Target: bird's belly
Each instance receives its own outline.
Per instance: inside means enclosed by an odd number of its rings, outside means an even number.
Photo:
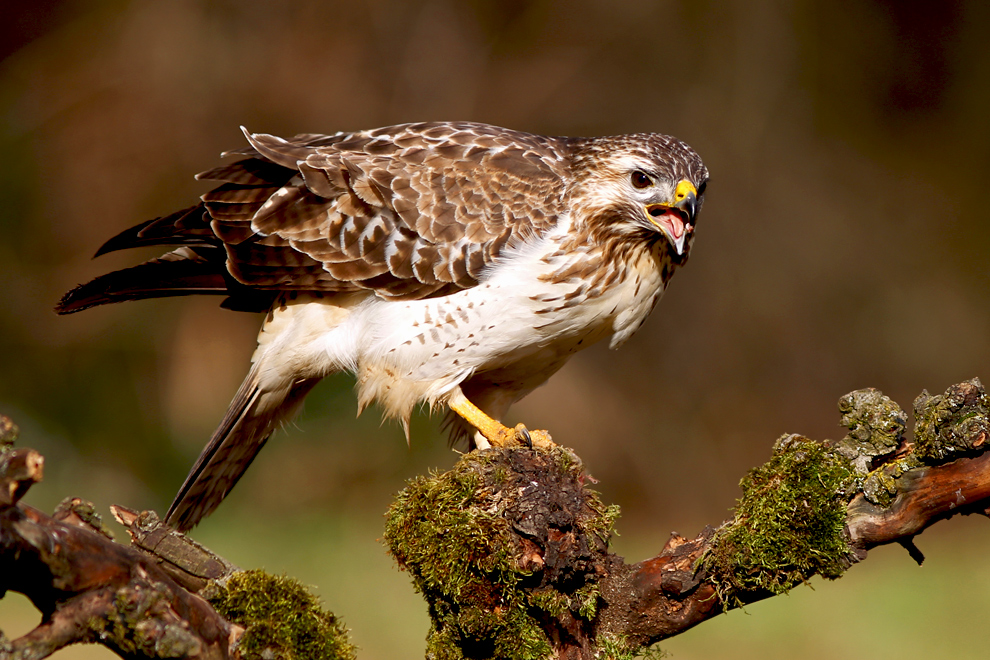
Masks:
[[[416,381],[459,381],[475,372],[492,370],[525,363],[524,370],[541,370],[561,357],[562,353],[571,354],[582,340],[572,336],[582,331],[588,338],[583,343],[599,340],[604,336],[594,325],[580,322],[561,325],[558,318],[547,318],[533,311],[532,302],[495,287],[477,293],[472,289],[450,296],[408,305],[404,303],[385,303],[404,306],[399,315],[405,318],[383,326],[391,329],[370,347],[365,357],[370,361],[390,364],[399,378]]]
[[[566,298],[575,288],[572,284],[531,283],[521,287],[511,281],[503,283],[496,280],[449,296],[419,301],[377,303],[379,318],[371,327],[379,329],[377,336],[370,336],[359,361],[386,365],[396,379],[431,383],[435,394],[452,387],[473,374],[484,372],[499,372],[504,377],[525,380],[533,375],[554,373],[572,354],[614,334],[616,319],[632,310],[637,310],[634,321],[638,324],[651,307],[650,299],[658,295],[657,288],[629,283],[621,283],[593,298]]]

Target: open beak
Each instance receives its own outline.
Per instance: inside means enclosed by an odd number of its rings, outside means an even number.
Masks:
[[[694,185],[685,179],[678,183],[675,193],[673,204],[652,204],[645,207],[650,222],[663,232],[675,249],[678,255],[683,255],[687,236],[693,231],[697,210],[697,191]]]

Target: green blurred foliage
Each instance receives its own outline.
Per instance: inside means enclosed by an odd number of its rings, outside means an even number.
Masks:
[[[657,549],[671,527],[688,534],[725,517],[745,470],[766,460],[774,438],[788,431],[821,438],[840,435],[835,401],[848,390],[875,386],[907,408],[915,395],[975,376],[990,378],[990,231],[982,196],[990,187],[990,6],[973,0],[815,0],[731,2],[361,0],[341,2],[42,0],[5,4],[0,39],[0,409],[21,424],[23,441],[47,454],[47,480],[29,497],[47,509],[66,494],[162,510],[245,374],[259,318],[218,309],[215,300],[151,301],[56,318],[50,309],[67,288],[109,270],[130,265],[152,253],[89,258],[104,239],[137,222],[189,204],[207,188],[190,175],[216,165],[219,151],[242,146],[238,125],[277,134],[364,128],[413,120],[468,119],[557,135],[659,131],[681,136],[701,153],[713,175],[693,254],[647,326],[618,353],[590,349],[512,411],[510,421],[548,429],[582,456],[607,500],[624,507],[619,531]],[[455,462],[437,431],[438,418],[416,417],[409,449],[395,425],[380,426],[373,410],[355,421],[351,381],[342,375],[318,387],[297,424],[274,439],[230,499],[196,534],[237,529],[252,517],[345,516],[373,536],[389,500],[408,477]],[[271,571],[294,573],[284,546],[301,542],[287,532],[258,561]],[[217,551],[232,554],[249,536],[211,536]],[[319,533],[328,561],[340,556],[332,533]],[[788,657],[810,657],[809,641],[785,637],[801,648]],[[409,658],[420,654],[424,625]],[[917,580],[917,571],[907,566],[903,581]],[[371,591],[370,603],[393,598]]]

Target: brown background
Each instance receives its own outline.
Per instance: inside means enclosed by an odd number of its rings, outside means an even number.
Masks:
[[[510,420],[549,430],[583,457],[607,499],[623,506],[619,549],[635,557],[657,549],[672,528],[688,535],[725,517],[744,470],[766,459],[774,438],[787,431],[819,438],[841,436],[834,402],[849,389],[876,386],[909,409],[914,395],[978,375],[990,378],[990,226],[984,200],[990,185],[990,6],[978,1],[604,2],[361,1],[42,1],[4,4],[0,38],[0,409],[22,424],[23,442],[47,453],[47,478],[32,503],[49,508],[67,493],[137,507],[164,509],[245,373],[259,319],[218,309],[214,299],[141,302],[59,318],[50,309],[66,288],[152,254],[115,254],[89,261],[102,240],[130,225],[189,204],[207,188],[190,176],[216,164],[219,151],[243,145],[238,125],[269,133],[329,132],[420,120],[476,120],[539,133],[583,135],[652,131],[674,134],[696,147],[713,174],[692,257],[643,331],[619,352],[590,349],[514,410]],[[380,514],[406,477],[453,463],[432,417],[416,417],[410,449],[395,425],[380,426],[374,410],[355,422],[351,380],[340,376],[317,389],[295,427],[277,436],[224,507],[196,533],[237,563],[306,576],[354,628],[363,657],[421,657],[424,610],[374,540],[381,532]],[[884,553],[843,580],[731,619],[736,628],[701,627],[685,645],[668,644],[677,657],[830,657],[896,648],[900,657],[979,657],[987,641],[960,611],[952,586],[990,583],[990,563],[978,556],[990,533],[972,520],[930,533],[920,543],[936,567],[914,568],[904,553]],[[974,609],[990,606],[987,589],[975,589]],[[0,608],[0,625],[21,616]]]

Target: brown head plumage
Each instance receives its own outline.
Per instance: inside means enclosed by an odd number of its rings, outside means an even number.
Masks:
[[[598,241],[651,242],[664,238],[670,243],[672,260],[679,265],[686,260],[692,243],[697,214],[702,204],[709,174],[701,159],[688,145],[673,137],[657,134],[634,134],[613,137],[573,139],[572,169],[575,181],[572,187],[572,204],[586,220],[589,233]]]

